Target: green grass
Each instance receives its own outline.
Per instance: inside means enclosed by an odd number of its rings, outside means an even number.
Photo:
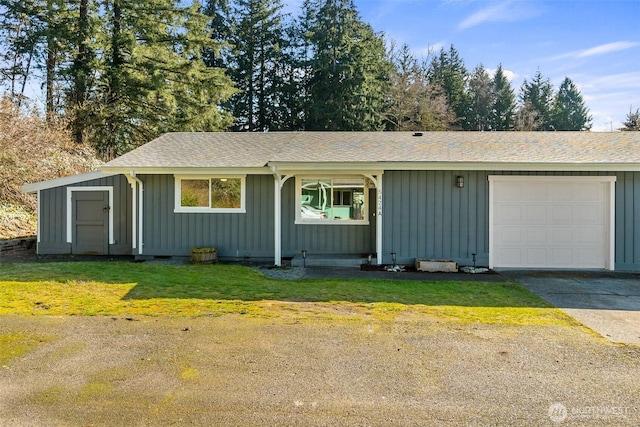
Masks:
[[[66,262],[59,263],[0,264],[0,314],[34,315],[179,316],[217,316],[232,313],[262,317],[331,318],[360,319],[364,318],[395,319],[400,316],[415,315],[452,321],[513,324],[566,324],[572,322],[569,318],[520,286],[513,283],[398,281],[391,280],[329,279],[276,280],[265,277],[256,269],[234,265],[168,265],[153,263],[109,262]]]

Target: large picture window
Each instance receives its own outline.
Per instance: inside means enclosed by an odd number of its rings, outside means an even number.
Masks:
[[[367,203],[367,191],[364,178],[359,177],[313,178],[302,177],[297,179],[297,187],[298,191],[296,223],[333,223],[368,224]]]
[[[176,193],[175,208],[175,212],[244,212],[245,186],[245,176],[205,177],[175,176],[176,184],[175,189]]]

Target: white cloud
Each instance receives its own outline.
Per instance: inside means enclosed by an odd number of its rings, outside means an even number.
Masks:
[[[581,58],[586,57],[601,55],[628,49],[638,46],[640,43],[637,42],[621,41],[601,45],[588,49],[581,51],[577,53],[577,57]]]
[[[572,58],[576,59],[581,58],[587,58],[589,57],[603,55],[633,48],[640,45],[640,42],[622,41],[617,41],[596,46],[582,50],[572,51],[552,57],[551,60],[556,60]]]
[[[503,74],[505,75],[509,82],[513,82],[513,80],[519,77],[519,75],[513,71],[509,70],[503,68]],[[491,68],[486,70],[491,78],[494,78],[497,68]]]
[[[490,22],[512,22],[525,20],[540,14],[539,10],[535,8],[534,3],[526,2],[502,1],[497,3],[493,3],[477,11],[457,25],[460,30],[464,30],[478,25]]]

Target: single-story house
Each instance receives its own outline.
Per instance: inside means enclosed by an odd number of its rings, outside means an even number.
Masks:
[[[392,263],[392,252],[397,263],[411,263],[417,258],[453,260],[461,265],[477,264],[496,268],[559,268],[640,270],[640,132],[301,132],[221,133],[168,133],[101,166],[96,172],[25,185],[23,191],[38,194],[38,254],[127,254],[143,257],[189,256],[191,248],[216,246],[220,258],[264,260],[277,264],[301,254],[366,257],[371,253],[374,263]]]

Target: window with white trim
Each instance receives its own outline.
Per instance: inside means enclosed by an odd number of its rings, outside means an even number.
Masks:
[[[368,191],[363,177],[297,177],[296,182],[297,193],[296,202],[296,223],[302,224],[306,223],[327,224],[368,224]]]
[[[175,176],[175,212],[232,213],[245,213],[245,176]]]

